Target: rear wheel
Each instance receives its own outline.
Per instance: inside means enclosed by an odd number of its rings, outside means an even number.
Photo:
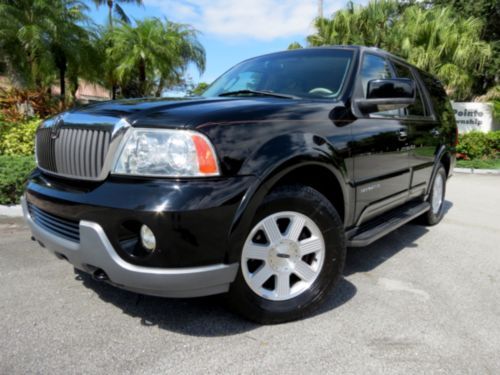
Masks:
[[[443,165],[440,165],[436,174],[433,181],[432,186],[428,200],[431,206],[430,210],[422,216],[423,223],[430,226],[435,225],[441,221],[444,215],[444,206],[446,187],[446,171]]]
[[[326,297],[328,292],[341,277],[345,258],[345,243],[342,223],[334,207],[322,194],[312,188],[303,186],[288,186],[277,189],[268,196],[258,210],[251,229],[247,237],[241,253],[240,269],[229,293],[229,302],[236,311],[249,319],[262,323],[278,323],[298,319],[309,313],[319,306]]]

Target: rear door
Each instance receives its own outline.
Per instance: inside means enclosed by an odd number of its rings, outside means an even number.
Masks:
[[[354,181],[356,192],[356,210],[357,224],[367,220],[372,217],[405,202],[407,198],[410,180],[409,165],[408,130],[406,122],[400,121],[399,110],[393,110],[365,115],[358,114],[358,118],[352,125],[352,149],[354,164]],[[390,62],[385,57],[375,54],[365,52],[362,58],[356,90],[355,97],[366,96],[367,85],[369,81],[374,79],[393,78],[395,74]]]

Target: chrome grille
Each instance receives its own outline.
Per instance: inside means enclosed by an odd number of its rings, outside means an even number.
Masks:
[[[57,139],[52,139],[52,128],[40,128],[37,134],[37,154],[38,164],[43,170],[67,177],[90,179],[98,179],[104,166],[104,162],[108,153],[111,139],[111,135],[110,131],[92,129],[72,128],[64,128],[60,129]]]
[[[28,210],[32,219],[35,223],[43,228],[48,231],[56,235],[64,238],[71,241],[76,242],[80,242],[79,222],[77,221],[65,219],[58,216],[53,215],[41,209],[30,203],[28,203]]]

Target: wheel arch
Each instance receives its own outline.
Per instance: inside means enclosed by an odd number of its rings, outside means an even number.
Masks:
[[[440,165],[443,164],[446,172],[446,176],[449,177],[451,172],[452,164],[452,157],[451,153],[449,149],[443,145],[441,146],[436,154],[435,159],[434,166],[432,172],[431,177],[428,183],[427,188],[426,194],[424,199],[426,200],[430,193],[433,182]]]
[[[227,255],[227,262],[239,261],[239,254],[258,208],[269,193],[278,187],[290,184],[300,184],[314,188],[324,195],[336,209],[344,224],[348,215],[348,205],[350,201],[348,186],[343,169],[331,161],[327,162],[323,157],[314,157],[310,154],[298,155],[284,161],[260,178],[256,182],[246,193],[238,209],[232,224],[229,235],[230,248]],[[328,184],[332,184],[331,189]]]
[[[451,156],[449,152],[445,150],[440,159],[440,161],[443,165],[446,171],[446,174],[447,178],[450,174],[451,162]]]
[[[331,169],[319,163],[311,163],[299,166],[289,171],[273,184],[269,191],[271,191],[281,186],[297,184],[308,186],[318,191],[330,201],[337,211],[343,223],[345,222],[345,214],[346,210],[344,192],[337,176]]]

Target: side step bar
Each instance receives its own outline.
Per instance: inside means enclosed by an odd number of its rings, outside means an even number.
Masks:
[[[347,247],[363,247],[368,245],[426,212],[430,209],[430,204],[427,202],[420,202],[418,203],[410,203],[389,212],[375,219],[371,222],[362,225],[347,232]]]

